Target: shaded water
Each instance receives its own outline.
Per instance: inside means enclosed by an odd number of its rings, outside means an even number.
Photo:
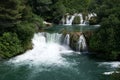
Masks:
[[[109,80],[109,76],[108,74],[112,71],[116,71],[116,69],[120,63],[118,62],[102,62],[94,60],[90,58],[86,55],[79,53],[81,52],[76,52],[70,49],[68,45],[62,44],[61,43],[61,34],[55,33],[52,34],[48,33],[37,33],[36,35],[35,33],[33,40],[32,38],[33,45],[33,49],[28,51],[23,54],[13,58],[9,60],[3,61],[0,62],[0,80]]]
[[[61,32],[65,30],[69,32],[75,32],[84,31],[82,32],[87,31],[91,31],[95,30],[101,26],[99,25],[86,25],[82,26],[78,25],[70,25],[72,26],[68,25],[70,26],[64,25],[53,25],[55,26],[45,29],[45,31],[50,32]]]
[[[66,54],[62,55],[62,58],[66,60],[61,64],[57,63],[59,64],[53,63],[55,64],[49,64],[38,62],[37,65],[33,64],[30,61],[29,64],[21,64],[21,65],[17,63],[15,64],[1,62],[0,67],[0,80],[110,80],[109,77],[109,75],[105,75],[102,73],[113,71],[115,71],[116,68],[111,66],[114,64],[111,65],[106,63],[107,64],[103,64],[103,62],[97,62],[93,60],[88,58],[87,56],[83,55],[77,54],[73,52],[74,53]]]

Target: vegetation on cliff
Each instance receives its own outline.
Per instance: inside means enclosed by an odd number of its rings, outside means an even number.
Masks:
[[[119,12],[120,8],[119,9],[120,5],[120,3],[119,5],[120,1],[118,0],[102,0],[98,3],[97,1],[95,4],[97,6],[95,10],[97,12],[101,26],[99,29],[100,30],[97,30],[91,38],[89,44],[91,45],[89,45],[91,49],[92,50],[97,52],[100,54],[97,54],[100,58],[108,60],[120,60],[119,57],[120,59],[120,35],[119,37],[120,31],[120,10]],[[94,6],[93,4],[92,6]]]
[[[42,21],[37,19],[36,18],[35,14],[32,12],[31,8],[28,3],[27,1],[21,0],[3,0],[5,1],[0,1],[0,57],[2,58],[6,58],[11,57],[23,52],[27,49],[32,47],[31,44],[31,38],[32,38],[35,31],[35,27],[39,25],[40,27],[40,24],[37,24],[36,26],[36,22],[38,23],[42,23]]]

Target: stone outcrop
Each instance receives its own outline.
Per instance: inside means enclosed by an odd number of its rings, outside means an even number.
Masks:
[[[88,42],[89,44],[89,39],[92,34],[93,36],[93,32],[91,31],[87,31],[83,32],[70,32],[66,33],[68,32],[64,33],[64,35],[69,34],[70,34],[70,45],[69,43],[70,48],[71,48],[76,51],[81,51],[81,52],[89,50],[88,49],[88,47],[86,46],[87,47],[85,48],[82,47],[86,47],[84,46],[82,45],[84,44],[80,44],[79,41],[81,35],[83,35],[85,39],[85,44],[88,45],[89,46]]]
[[[52,26],[52,23],[51,23],[44,21],[43,20],[43,24],[47,26]]]

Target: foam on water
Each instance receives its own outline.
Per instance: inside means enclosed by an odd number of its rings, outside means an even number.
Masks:
[[[105,72],[102,74],[106,75],[110,75],[114,73],[120,73],[120,72],[116,71],[111,71],[109,72]]]
[[[52,34],[46,33],[48,34],[42,33],[37,33],[39,34],[35,34],[33,39],[32,40],[33,45],[33,49],[28,51],[23,54],[9,60],[9,61],[7,62],[12,63],[16,65],[21,65],[25,64],[30,65],[42,65],[46,66],[45,65],[49,66],[53,65],[51,66],[55,65],[59,66],[63,65],[62,66],[67,64],[67,65],[71,64],[63,57],[62,58],[62,54],[69,54],[73,52],[74,51],[70,50],[67,46],[64,46],[60,44],[60,40],[62,35],[57,33],[58,34]],[[55,35],[56,36],[60,38],[58,39],[56,40],[58,41],[55,41],[56,39]],[[51,41],[48,41],[49,40]]]
[[[108,66],[112,68],[116,68],[120,67],[120,62],[116,62],[118,61],[114,62],[105,62],[99,63],[99,66]]]

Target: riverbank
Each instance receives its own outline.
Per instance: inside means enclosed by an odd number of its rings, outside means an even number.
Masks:
[[[106,76],[106,73],[113,72],[117,71],[118,65],[120,63],[116,62],[110,62],[102,61],[95,59],[89,57],[88,54],[82,54],[82,52],[77,52],[70,49],[66,38],[60,38],[63,36],[59,33],[53,33],[41,32],[34,34],[32,41],[33,45],[33,49],[26,51],[25,53],[12,58],[4,61],[0,61],[0,79],[3,80],[18,80],[19,77],[19,80],[37,80],[41,79],[48,80],[48,78],[51,80],[56,80],[54,79],[63,80],[75,80],[73,79],[78,80],[76,79],[83,80],[102,80],[100,79],[106,80],[106,79],[110,80],[110,73],[109,75],[107,74]],[[88,77],[85,76],[88,75]]]

